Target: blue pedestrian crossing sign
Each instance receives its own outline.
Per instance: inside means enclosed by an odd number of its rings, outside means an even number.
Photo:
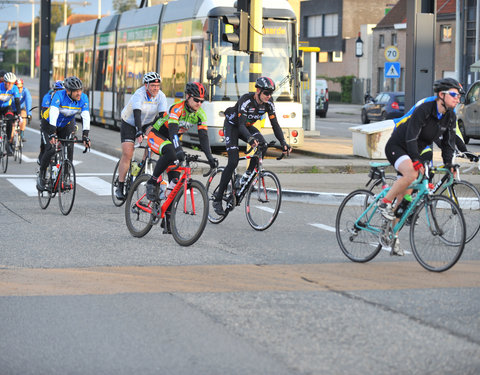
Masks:
[[[400,78],[401,67],[399,62],[385,62],[384,68],[385,78]]]

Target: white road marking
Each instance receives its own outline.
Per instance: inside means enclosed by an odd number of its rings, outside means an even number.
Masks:
[[[320,229],[327,230],[325,231],[335,232],[336,230],[335,228],[330,226],[318,223],[310,223],[309,225],[316,227]]]
[[[96,194],[96,195],[105,196],[111,195],[111,184],[98,177],[77,177],[77,183],[88,190]]]
[[[26,178],[7,178],[7,182],[8,181],[18,189],[24,193],[28,196],[32,197],[37,195],[36,183],[36,179]]]

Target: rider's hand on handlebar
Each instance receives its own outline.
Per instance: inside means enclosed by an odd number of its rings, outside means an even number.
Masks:
[[[466,155],[471,162],[477,162],[479,161],[479,157],[477,155],[470,153],[466,153]]]
[[[249,137],[247,141],[250,146],[253,147],[257,147],[259,143],[258,142],[254,137]]]
[[[285,143],[282,148],[282,153],[286,155],[287,156],[289,156],[292,150],[291,146],[289,146],[289,145]]]
[[[217,167],[218,165],[218,159],[211,157],[209,159],[208,157],[208,162],[211,168],[213,169]]]
[[[58,138],[56,133],[54,133],[49,135],[49,142],[53,145],[55,145],[57,142]]]

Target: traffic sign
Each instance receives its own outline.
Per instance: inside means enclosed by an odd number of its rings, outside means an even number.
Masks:
[[[399,58],[399,51],[397,47],[395,46],[388,46],[385,50],[384,55],[386,60],[390,62],[396,62]]]
[[[400,78],[401,67],[399,62],[385,62],[384,69],[385,75],[384,73],[385,78]]]

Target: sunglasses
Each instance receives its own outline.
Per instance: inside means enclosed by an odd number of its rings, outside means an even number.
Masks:
[[[443,93],[448,94],[452,97],[455,98],[460,96],[462,94],[455,92],[447,91],[443,91]]]
[[[265,96],[272,96],[273,92],[274,91],[264,90],[263,93]]]
[[[204,101],[204,99],[200,99],[193,97],[192,96],[193,101],[197,103],[203,103]]]

